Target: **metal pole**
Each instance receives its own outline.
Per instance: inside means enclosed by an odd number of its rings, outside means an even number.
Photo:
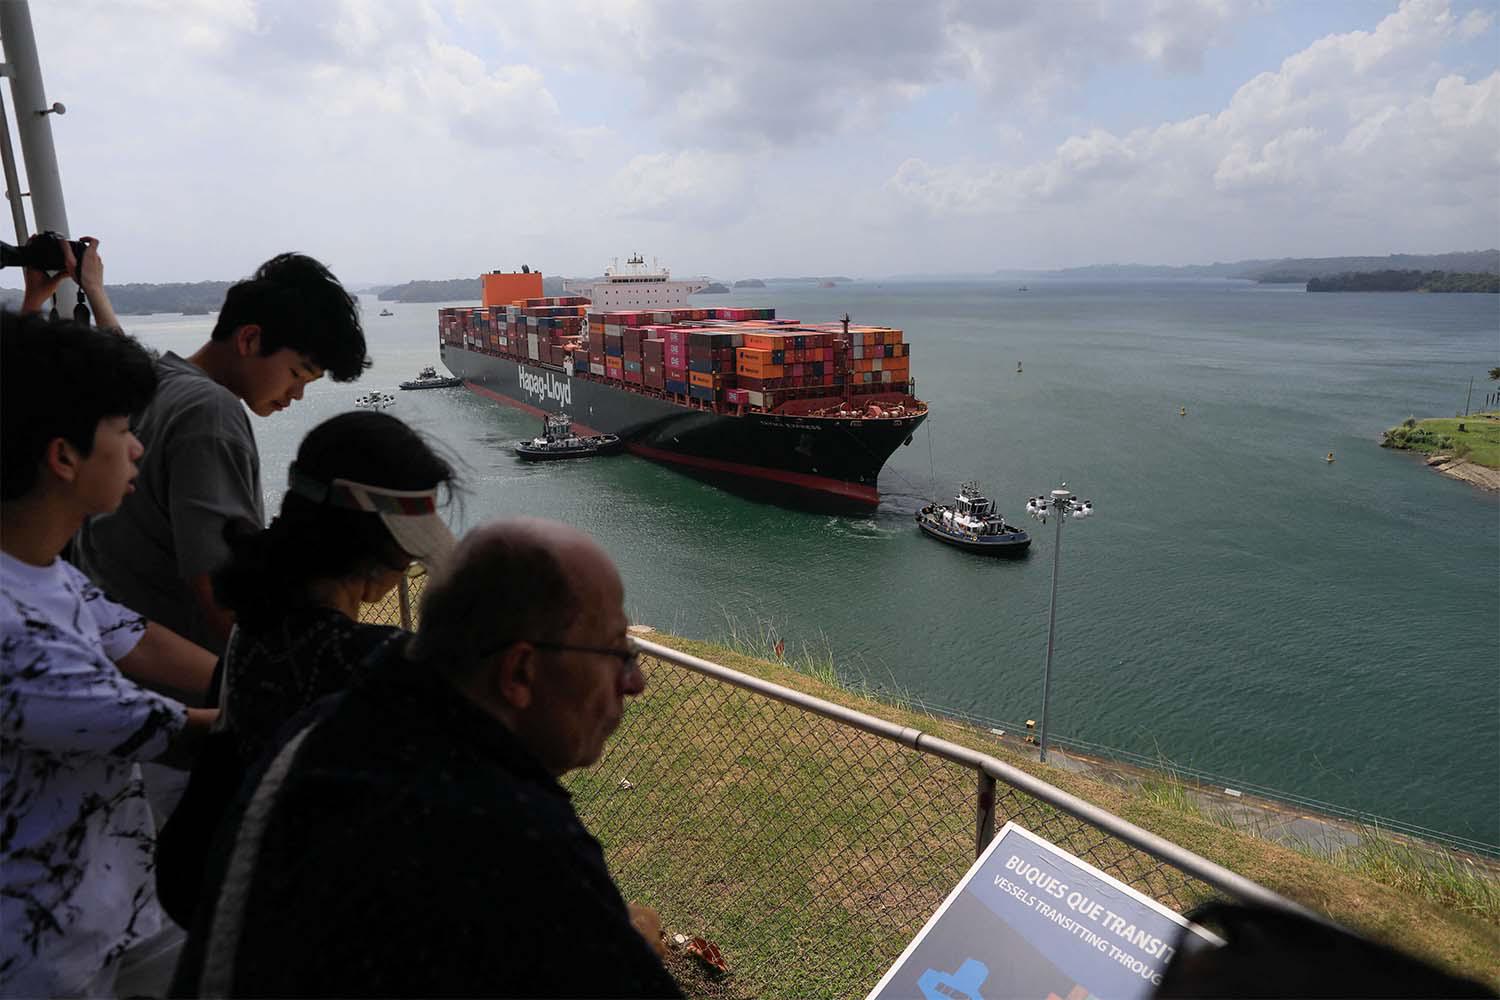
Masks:
[[[1060,551],[1061,531],[1064,515],[1062,506],[1069,494],[1064,490],[1055,490],[1052,495],[1052,510],[1057,520],[1054,550],[1054,561],[1052,577],[1047,648],[1044,670],[1044,683],[1039,742],[1039,762],[1046,763],[1048,709],[1050,698],[1050,677],[1054,646],[1057,588],[1060,564]]]
[[[980,857],[994,836],[996,779],[981,769],[977,771],[976,824],[975,857]]]
[[[403,572],[398,589],[398,602],[401,627],[407,631],[411,631],[412,622],[409,586],[409,576]]]
[[[53,139],[37,49],[27,0],[3,0],[0,4],[0,38],[8,65],[17,119],[17,131],[25,163],[34,219],[38,231],[51,230],[70,236]],[[77,290],[71,281],[64,281],[57,291],[57,299],[70,307]]]
[[[26,218],[23,199],[8,122],[8,117],[5,112],[3,94],[0,94],[0,165],[3,165],[4,179],[6,186],[6,197],[10,207],[16,232],[16,245],[24,244],[30,234]],[[5,67],[3,75],[9,76],[9,67]]]
[[[1469,414],[1469,409],[1472,396],[1473,377],[1471,376],[1468,392],[1466,396],[1465,413],[1466,418]]]

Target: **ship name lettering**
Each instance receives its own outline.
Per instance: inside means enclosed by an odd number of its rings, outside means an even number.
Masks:
[[[560,379],[549,372],[538,374],[527,371],[524,367],[518,365],[518,386],[527,397],[534,397],[543,401],[552,400],[564,406],[571,406],[571,381],[567,379]]]

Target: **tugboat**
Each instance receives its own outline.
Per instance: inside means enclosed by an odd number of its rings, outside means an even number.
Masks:
[[[565,412],[545,416],[542,436],[516,443],[515,451],[522,460],[531,461],[553,460],[615,454],[623,450],[623,442],[617,435],[577,436],[572,429],[571,419]]]
[[[953,507],[929,503],[916,513],[915,520],[922,531],[935,539],[968,551],[989,555],[1019,556],[1025,554],[1032,540],[1024,529],[1007,524],[988,498],[981,493],[977,482],[970,481],[961,485]]]
[[[397,398],[392,395],[378,391],[372,391],[357,397],[354,401],[355,407],[375,409],[384,409],[394,404]]]
[[[387,317],[392,316],[395,314],[387,308],[382,308],[381,312],[378,315],[382,317]]]
[[[427,366],[420,370],[415,379],[399,382],[399,388],[403,390],[430,389],[435,388],[458,387],[464,384],[462,379],[455,377],[445,377],[439,376],[434,366]]]

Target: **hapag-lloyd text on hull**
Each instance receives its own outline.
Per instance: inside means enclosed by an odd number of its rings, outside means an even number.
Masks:
[[[571,380],[564,378],[559,378],[550,372],[534,373],[521,365],[517,365],[519,388],[527,398],[533,397],[542,402],[552,401],[564,406],[571,406],[572,401]]]

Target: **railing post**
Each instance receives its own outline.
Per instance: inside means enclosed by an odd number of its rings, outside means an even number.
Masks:
[[[401,627],[407,631],[411,631],[412,622],[409,583],[409,576],[403,572],[398,587],[398,601]]]
[[[975,854],[977,859],[985,850],[994,836],[996,779],[982,770],[976,770],[977,777]]]

